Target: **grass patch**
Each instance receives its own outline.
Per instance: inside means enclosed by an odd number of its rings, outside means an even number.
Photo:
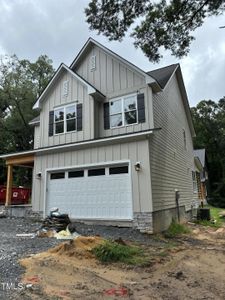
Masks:
[[[178,223],[174,220],[173,219],[169,227],[165,233],[164,232],[164,236],[168,238],[172,238],[182,234],[187,234],[191,232],[189,228],[183,224]]]
[[[92,249],[92,253],[96,256],[96,258],[102,262],[106,263],[107,262],[121,262],[126,264],[137,265],[144,265],[144,264],[149,262],[148,258],[145,255],[144,251],[139,247],[138,246],[122,245],[118,243],[111,241],[105,241],[104,243]]]
[[[223,209],[207,205],[208,206],[204,206],[204,208],[208,208],[210,209],[210,213],[211,219],[213,221],[202,220],[198,220],[197,223],[198,224],[205,226],[208,226],[218,228],[223,226],[224,224],[225,226],[225,218],[221,218],[220,215],[221,212],[224,211],[225,211],[225,209]],[[216,222],[213,222],[214,221]]]

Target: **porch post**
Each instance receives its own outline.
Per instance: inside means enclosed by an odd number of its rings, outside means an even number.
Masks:
[[[10,165],[9,163],[7,170],[7,184],[6,195],[6,199],[5,206],[9,206],[11,203],[12,190],[13,176],[13,165]]]

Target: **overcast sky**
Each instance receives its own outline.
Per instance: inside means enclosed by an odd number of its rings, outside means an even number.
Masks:
[[[48,55],[53,61],[55,69],[62,61],[69,66],[83,45],[90,36],[141,68],[147,71],[170,64],[180,62],[191,107],[195,105],[201,100],[206,99],[211,99],[216,101],[225,96],[225,29],[219,29],[219,26],[225,25],[225,17],[223,16],[210,18],[195,34],[197,40],[192,43],[190,54],[185,59],[179,60],[167,53],[158,65],[150,63],[140,50],[135,49],[132,43],[132,39],[128,37],[121,43],[117,42],[108,42],[106,38],[99,36],[94,32],[91,33],[85,20],[84,9],[89,0],[0,0],[0,54],[15,54],[21,59],[25,58],[34,61],[42,54]]]

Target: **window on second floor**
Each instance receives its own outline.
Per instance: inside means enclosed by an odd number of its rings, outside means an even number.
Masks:
[[[135,94],[136,95],[131,95],[117,99],[112,99],[110,102],[110,127],[112,128],[117,127],[124,126],[137,123],[137,95]]]
[[[72,105],[68,105],[63,107],[57,108],[54,111],[54,133],[57,134],[74,131],[76,130],[76,105],[74,104]]]

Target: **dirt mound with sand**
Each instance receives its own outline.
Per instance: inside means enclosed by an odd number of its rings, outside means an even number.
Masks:
[[[86,258],[93,257],[91,250],[105,241],[101,238],[96,236],[97,237],[90,237],[80,236],[75,239],[68,242],[65,242],[53,248],[48,251],[49,253],[54,254],[71,257],[76,256],[82,257]]]

